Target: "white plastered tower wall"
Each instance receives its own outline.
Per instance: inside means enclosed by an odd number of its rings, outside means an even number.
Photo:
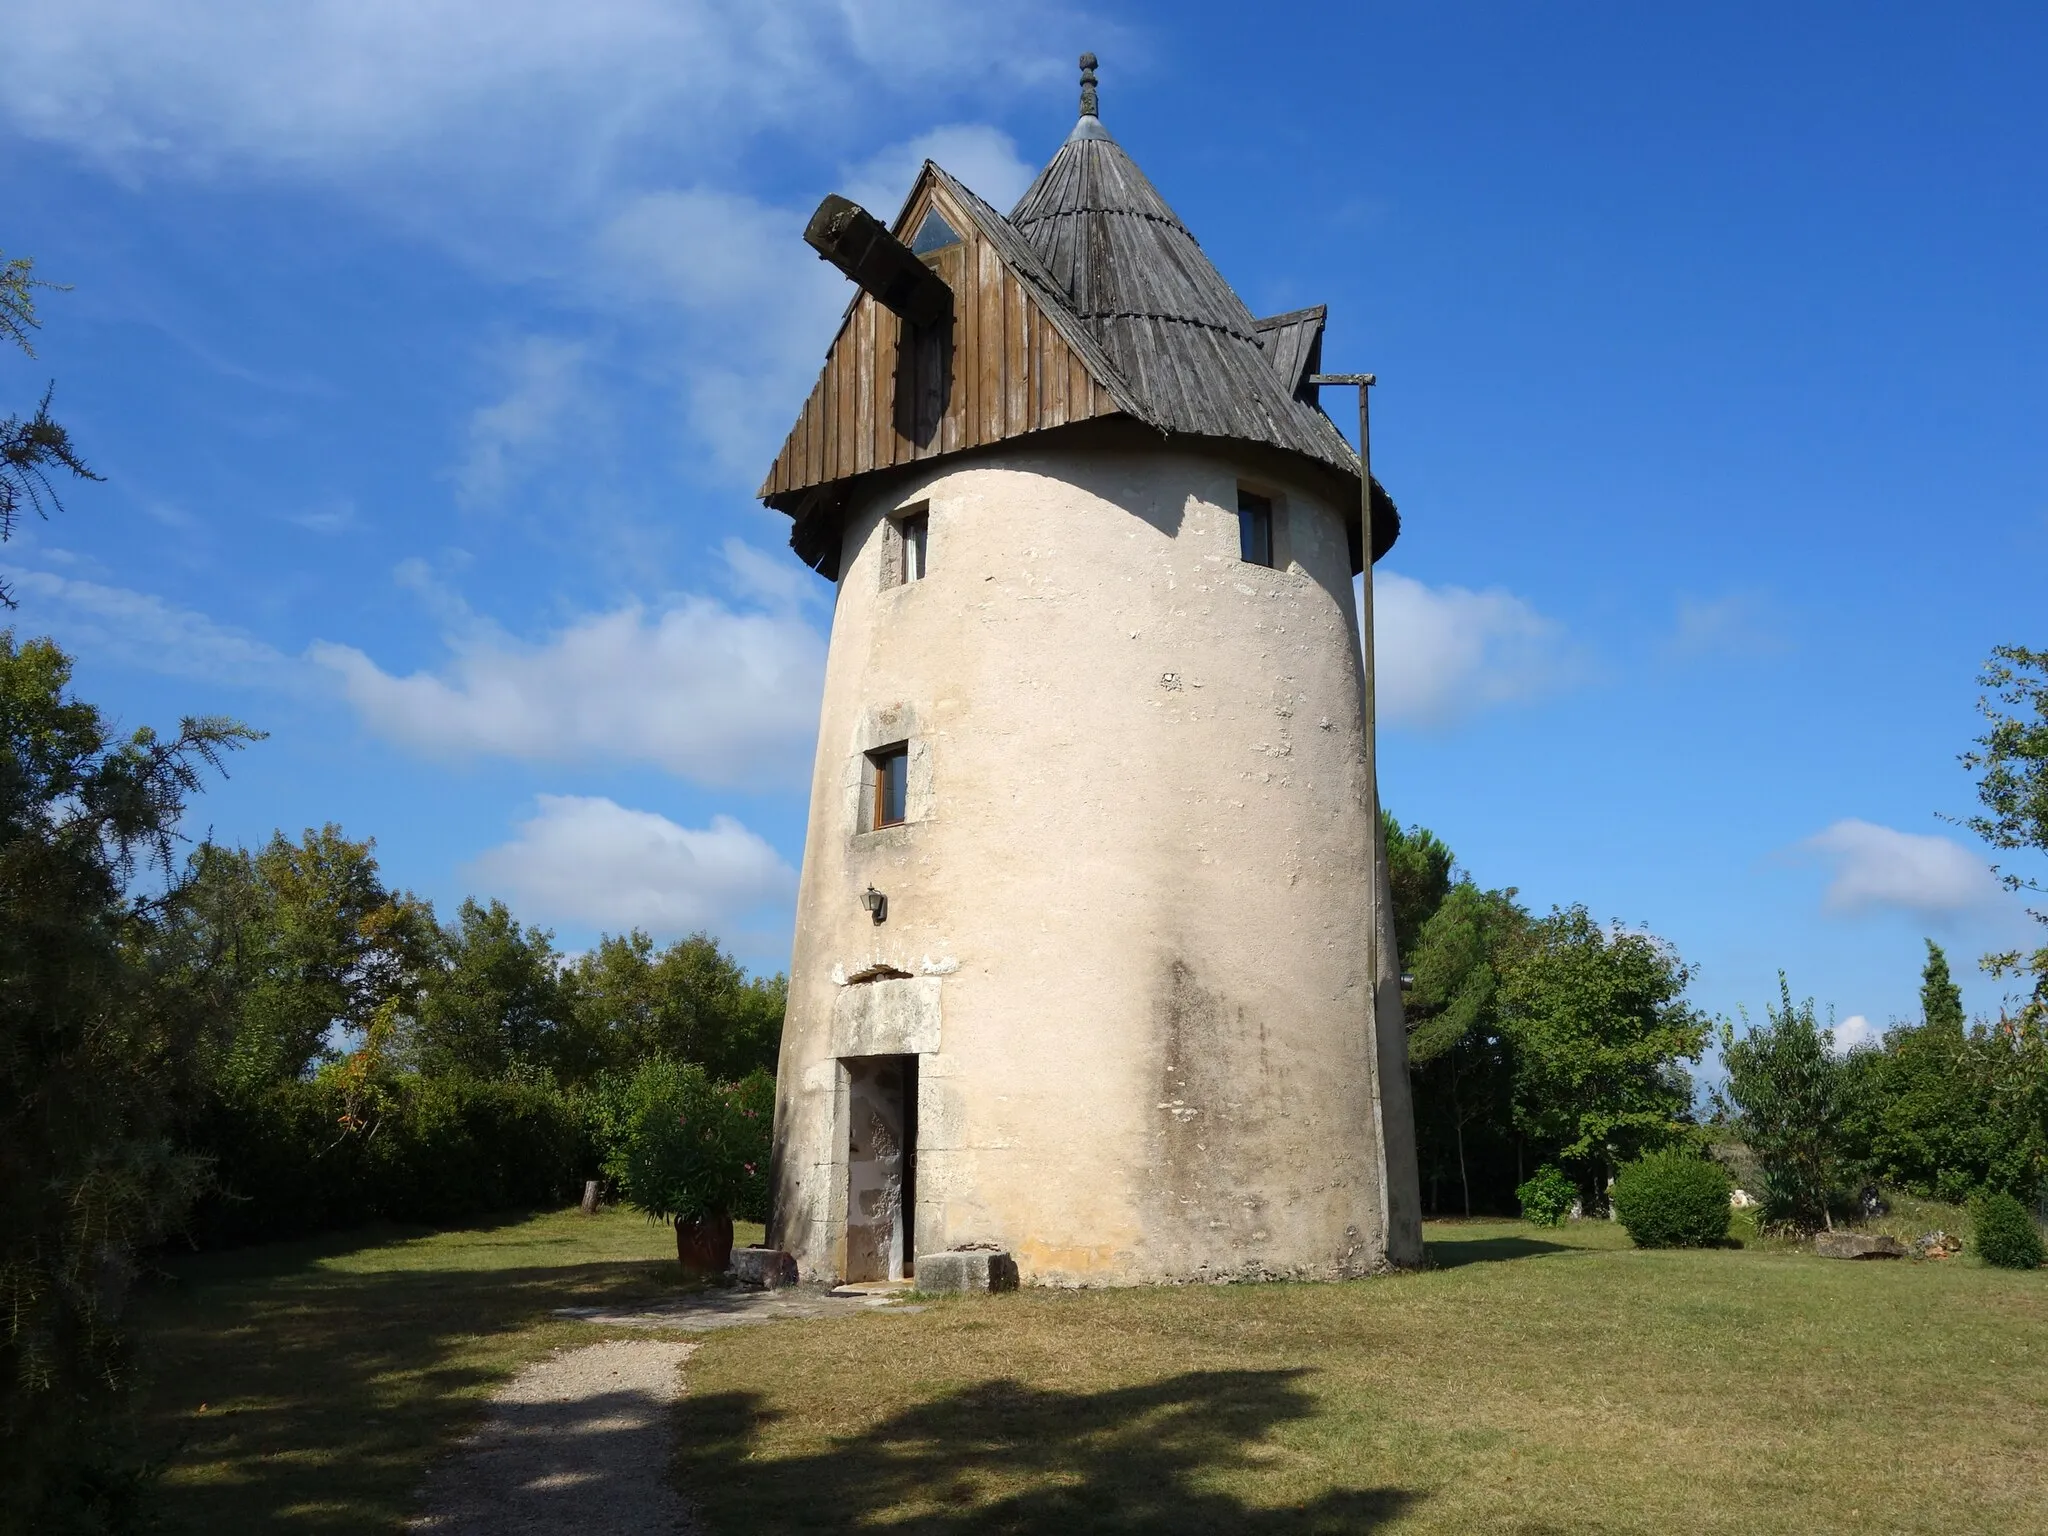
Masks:
[[[1421,1260],[1405,1051],[1383,863],[1379,909],[1388,976],[1376,1015],[1367,998],[1366,882],[1377,839],[1367,813],[1359,659],[1346,516],[1322,487],[1217,444],[1163,444],[1155,433],[1052,433],[948,458],[873,488],[846,512],[779,1078],[773,1241],[816,1280],[845,1274],[849,1059],[916,1056],[915,1241],[920,1252],[987,1242],[1010,1250],[1026,1283],[1105,1284],[1271,1277],[1338,1278]],[[866,754],[899,741],[910,746],[905,822],[864,831]],[[1273,568],[1239,558],[1238,491],[1269,495],[1276,506]],[[928,574],[900,583],[894,518],[921,505],[929,516]],[[859,898],[870,886],[888,895],[886,922],[875,923]]]

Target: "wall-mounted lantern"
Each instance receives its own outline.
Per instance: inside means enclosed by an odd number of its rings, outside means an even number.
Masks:
[[[870,914],[873,922],[878,925],[886,921],[888,901],[887,895],[869,885],[861,898],[862,905]]]

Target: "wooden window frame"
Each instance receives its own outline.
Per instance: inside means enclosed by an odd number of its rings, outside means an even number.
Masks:
[[[1276,498],[1240,485],[1237,494],[1237,510],[1240,557],[1243,562],[1271,569],[1277,568],[1276,533]],[[1262,559],[1254,552],[1261,541],[1263,545]]]
[[[905,824],[908,820],[908,771],[909,743],[905,741],[874,749],[866,754],[872,771],[872,786],[869,804],[870,830],[876,831]],[[892,773],[900,776],[902,814],[891,818],[889,814],[888,790]]]
[[[929,569],[930,512],[928,504],[921,504],[896,516],[899,565],[899,584],[905,585],[925,579]]]

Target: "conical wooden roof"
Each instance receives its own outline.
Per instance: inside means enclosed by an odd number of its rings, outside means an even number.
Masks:
[[[1009,216],[1117,368],[1148,422],[1167,431],[1262,443],[1308,456],[1355,477],[1358,463],[1349,445],[1303,389],[1304,379],[1285,379],[1263,343],[1259,323],[1201,250],[1199,244],[1128,154],[1093,115],[1085,115]]]

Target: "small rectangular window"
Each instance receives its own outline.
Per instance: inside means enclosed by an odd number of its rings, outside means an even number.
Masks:
[[[883,748],[869,754],[874,773],[873,827],[877,829],[900,824],[906,820],[907,798],[907,743]]]
[[[1269,567],[1273,565],[1273,509],[1271,499],[1241,489],[1238,494],[1238,511],[1241,557],[1245,562]]]
[[[902,544],[902,579],[905,583],[922,579],[926,575],[929,525],[929,514],[925,511],[918,511],[902,518],[900,523]]]

